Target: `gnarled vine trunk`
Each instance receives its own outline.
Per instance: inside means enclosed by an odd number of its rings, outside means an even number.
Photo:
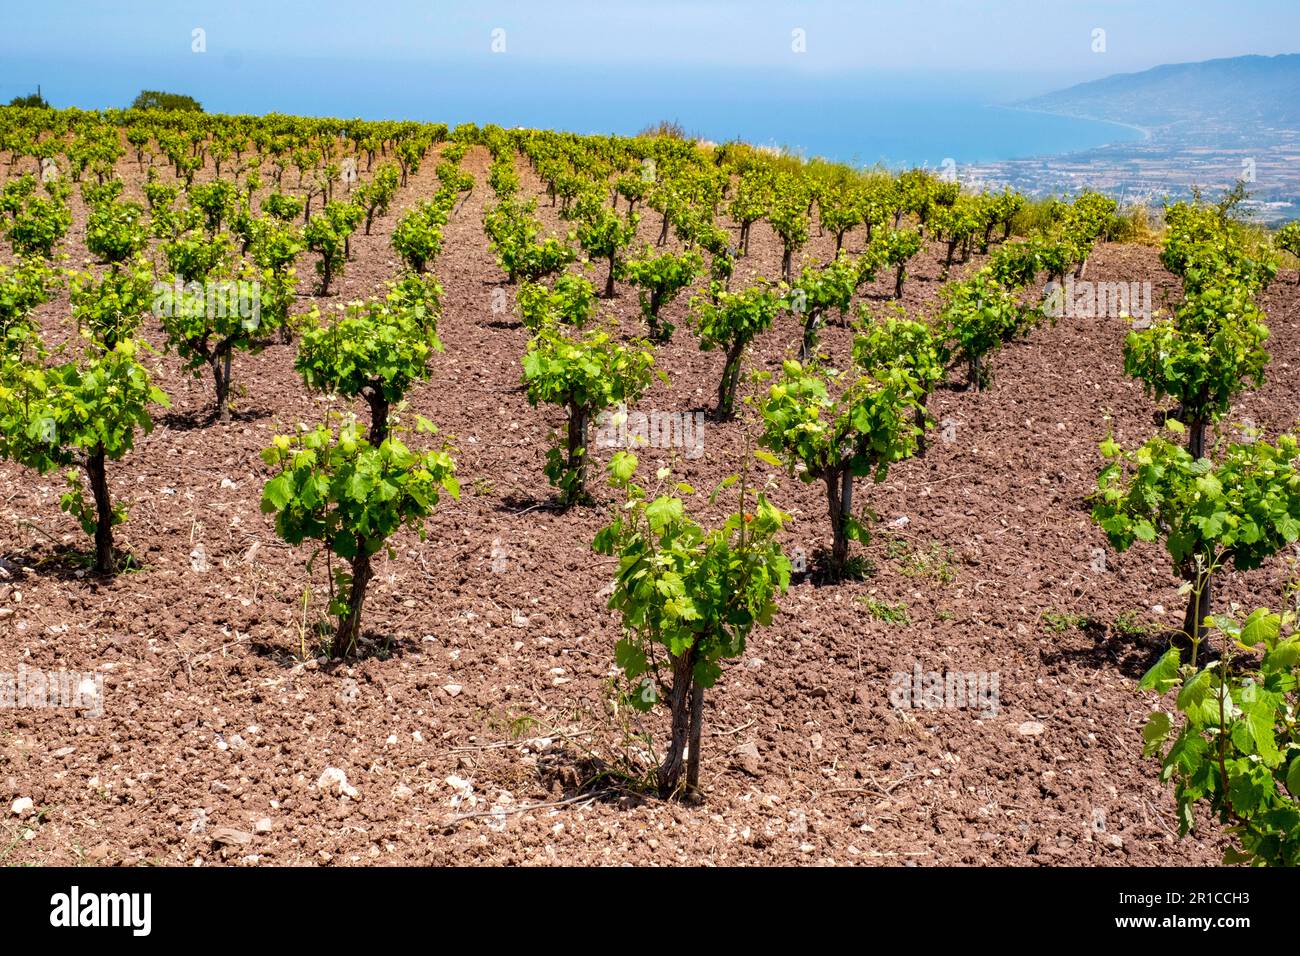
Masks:
[[[231,353],[227,350],[213,356],[212,365],[216,395],[215,416],[220,423],[226,424],[230,422],[229,399],[231,367]]]
[[[106,474],[106,452],[101,442],[87,457],[85,466],[96,510],[95,545],[96,556],[95,571],[101,574],[110,574],[114,571],[112,530],[113,522],[113,512]]]
[[[604,298],[609,299],[614,297],[615,289],[616,254],[611,254],[608,258],[609,267],[603,295]]]
[[[733,416],[735,398],[738,385],[741,367],[741,358],[744,346],[742,342],[735,342],[727,350],[722,379],[719,387],[717,416],[722,419],[728,419]]]
[[[327,296],[329,293],[329,288],[333,274],[333,267],[332,260],[327,256],[322,256],[320,274],[320,287],[319,296]]]
[[[371,412],[371,424],[368,435],[368,442],[376,448],[381,445],[388,435],[389,428],[388,424],[390,407],[388,402],[378,388],[367,389],[364,395]]]
[[[824,479],[826,486],[829,516],[831,521],[833,538],[829,569],[832,578],[837,579],[842,577],[848,558],[849,548],[848,525],[852,516],[853,500],[853,476],[849,469],[845,468],[827,474]]]
[[[662,306],[662,297],[660,292],[652,290],[649,296],[647,321],[649,336],[654,342],[664,342],[670,339],[666,329],[660,324],[659,313]]]
[[[914,411],[914,419],[916,427],[920,429],[920,433],[917,437],[917,457],[921,458],[925,457],[928,445],[926,428],[927,414],[924,405],[918,405]]]
[[[816,342],[817,332],[820,326],[821,313],[817,310],[811,310],[806,317],[800,350],[800,362],[805,363],[809,360]]]
[[[1193,420],[1187,422],[1188,432],[1188,441],[1187,450],[1192,457],[1197,460],[1205,457],[1205,442],[1208,424],[1203,420]]]
[[[370,554],[366,552],[362,540],[357,540],[357,554],[350,561],[352,577],[347,598],[347,613],[341,618],[333,640],[331,655],[336,658],[343,657],[353,649],[360,634],[360,625],[366,590],[373,573]]]
[[[584,497],[586,484],[586,463],[588,457],[586,451],[587,411],[572,402],[569,407],[569,417],[567,435],[567,465],[572,484],[564,491],[564,502],[567,506],[578,502]]]
[[[695,654],[693,648],[672,659],[673,678],[669,699],[671,718],[671,733],[669,747],[657,774],[660,795],[666,799],[679,791],[683,768],[686,772],[684,793],[690,795],[698,792],[704,688],[694,683]]]

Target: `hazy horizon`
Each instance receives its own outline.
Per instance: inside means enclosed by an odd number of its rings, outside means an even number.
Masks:
[[[1300,33],[1300,6],[1286,0],[1212,1],[1191,5],[1176,1],[1064,0],[1046,5],[1036,0],[1004,0],[994,8],[971,0],[875,0],[865,3],[722,0],[707,4],[638,0],[597,4],[587,0],[444,2],[397,0],[360,7],[337,0],[290,0],[272,5],[241,0],[210,0],[165,7],[149,0],[127,0],[96,6],[65,0],[49,0],[39,5],[16,5],[6,11],[0,56],[162,57],[190,53],[192,30],[204,29],[209,58],[316,55],[343,64],[377,59],[488,66],[505,58],[561,68],[567,65],[782,68],[825,75],[858,69],[1040,75],[1044,83],[1068,83],[1165,64],[1241,55],[1287,53]],[[792,51],[792,31],[803,30],[803,51]],[[1095,49],[1093,31],[1105,30],[1105,51]]]
[[[644,83],[672,83],[672,73],[687,71],[710,78],[750,70],[796,83],[801,76],[829,84],[871,76],[939,88],[946,79],[957,92],[976,90],[985,100],[1006,101],[1042,94],[1071,84],[1171,63],[1244,55],[1292,52],[1285,39],[1300,36],[1300,5],[1280,0],[1203,3],[1191,8],[1172,0],[1037,3],[1032,0],[1006,0],[995,8],[969,0],[879,0],[861,4],[722,0],[706,6],[676,2],[557,0],[541,5],[514,0],[473,3],[394,0],[361,8],[338,0],[291,0],[273,5],[236,0],[165,6],[146,0],[128,0],[97,6],[64,0],[7,9],[0,44],[0,103],[40,85],[54,104],[88,106],[86,89],[59,74],[67,67],[97,70],[96,88],[156,86],[213,98],[221,81],[237,79],[241,69],[290,71],[298,65],[356,75],[359,86],[368,83],[364,71],[376,65],[456,72],[487,87],[521,69],[543,83],[578,71],[616,84],[620,73]]]
[[[90,108],[125,107],[142,88],[192,94],[210,111],[477,122],[628,134],[661,120],[677,121],[694,134],[714,139],[741,138],[863,164],[932,164],[950,157],[963,162],[1059,154],[1132,139],[1137,134],[1117,125],[988,109],[1098,78],[1173,63],[1239,55],[1287,53],[1283,39],[1300,35],[1300,7],[1273,0],[1248,4],[1204,3],[1189,11],[1171,0],[1040,4],[1007,0],[995,10],[971,0],[880,0],[867,4],[725,0],[706,6],[633,0],[615,4],[561,0],[541,6],[514,0],[432,5],[405,0],[359,8],[338,2],[254,4],[245,0],[166,7],[140,0],[93,7],[53,0],[6,12],[6,34],[0,37],[0,103],[39,88],[53,106]]]

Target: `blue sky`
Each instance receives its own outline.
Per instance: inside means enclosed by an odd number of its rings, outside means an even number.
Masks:
[[[88,60],[188,55],[194,27],[205,29],[208,57],[311,56],[340,62],[397,59],[447,62],[481,60],[490,56],[491,30],[505,30],[506,56],[553,65],[650,64],[720,68],[786,69],[830,73],[852,70],[987,72],[1013,71],[1076,80],[1175,62],[1251,53],[1295,52],[1300,46],[1300,4],[1293,0],[919,0],[862,0],[856,3],[809,0],[723,0],[709,3],[674,0],[482,0],[478,2],[286,0],[111,0],[7,2],[0,37],[0,82],[6,80],[4,58],[71,57]],[[791,51],[791,30],[805,29],[807,53],[796,55]],[[1106,30],[1106,53],[1092,52],[1092,30]]]

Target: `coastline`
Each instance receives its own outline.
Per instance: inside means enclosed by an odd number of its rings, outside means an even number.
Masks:
[[[1140,134],[1140,138],[1123,140],[1107,138],[1093,144],[1079,147],[1029,152],[992,159],[963,161],[960,165],[990,165],[1067,158],[1114,146],[1148,144],[1156,140],[1152,129],[1133,124],[1080,114],[1066,113],[1001,103],[982,103],[976,108],[1033,114],[1106,125],[1131,130]],[[924,161],[911,161],[880,158],[874,161],[864,161],[860,155],[851,156],[835,149],[822,150],[802,144],[780,143],[774,136],[762,143],[756,138],[734,137],[758,148],[766,148],[798,157],[804,160],[821,159],[831,162],[839,162],[859,168],[881,168],[895,173],[912,168],[931,168],[931,163]],[[711,136],[707,139],[723,142],[728,139]]]
[[[1154,134],[1150,128],[1105,118],[1078,113],[1064,112],[1053,110],[1048,110],[1013,104],[990,104],[991,108],[1001,109],[1083,120],[1111,125],[1136,131],[1143,135],[1142,141],[1148,143],[1153,140]]]

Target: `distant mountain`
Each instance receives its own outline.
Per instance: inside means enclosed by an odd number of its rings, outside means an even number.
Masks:
[[[1071,194],[1084,187],[1099,190],[1124,202],[1154,205],[1200,193],[1212,197],[1242,182],[1250,195],[1241,208],[1259,222],[1274,223],[1300,218],[1300,53],[1271,56],[1254,55],[1161,66],[1138,73],[1118,74],[1014,103],[1016,107],[1141,127],[1150,134],[1144,140],[1116,142],[1078,153],[974,165],[966,173],[973,182],[1010,185],[1033,196]]]
[[[1152,130],[1159,139],[1185,139],[1201,131],[1210,133],[1215,145],[1225,145],[1261,131],[1300,131],[1300,53],[1271,56],[1254,55],[1161,66],[1137,73],[1118,74],[1026,100],[1015,105],[1056,113],[1124,123]]]

